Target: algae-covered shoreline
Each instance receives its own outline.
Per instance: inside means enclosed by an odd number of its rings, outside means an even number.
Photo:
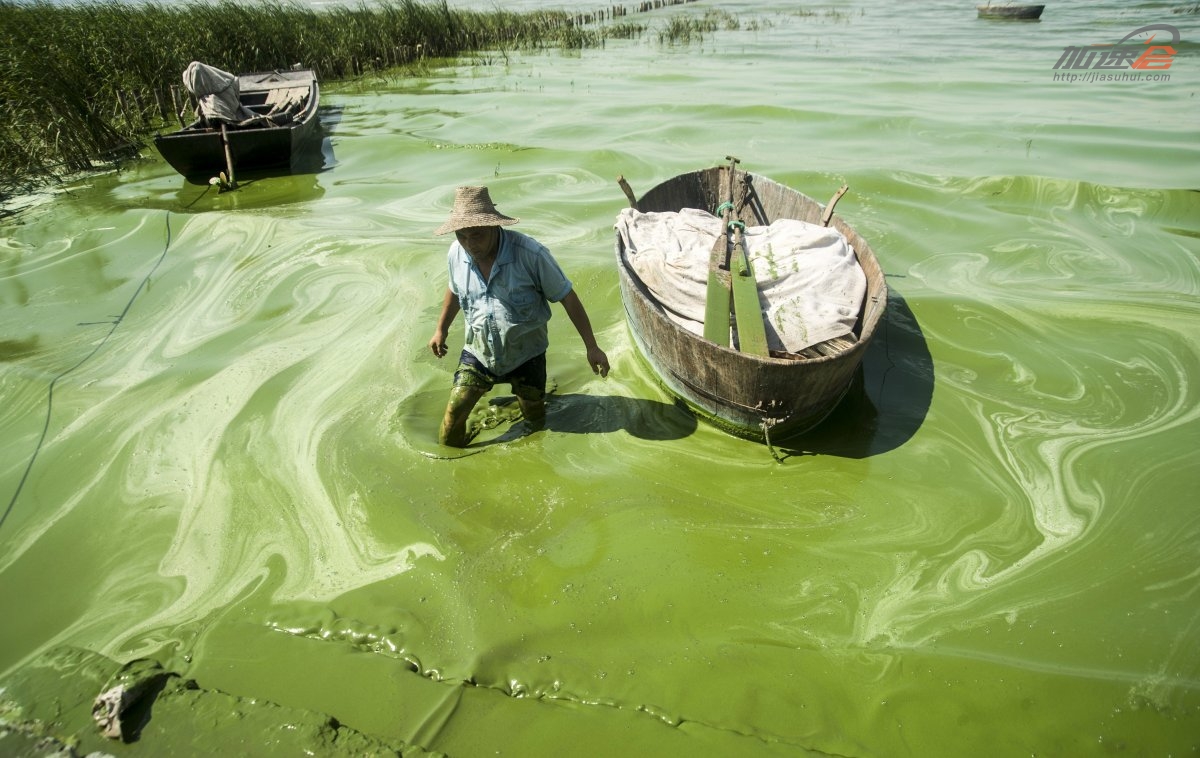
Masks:
[[[388,741],[357,731],[329,715],[204,688],[198,682],[159,668],[155,662],[140,660],[122,664],[85,649],[67,647],[50,650],[8,680],[0,694],[0,754],[7,756],[42,756],[58,758],[122,754],[127,746],[143,741],[159,756],[187,756],[220,752],[251,756],[319,755],[324,756],[440,756],[399,740]],[[120,728],[110,740],[103,737],[97,719],[96,698],[139,664],[156,674],[141,673],[150,686],[123,705]],[[128,681],[135,686],[139,679],[132,677]]]
[[[143,148],[151,130],[178,128],[179,111],[191,111],[179,77],[190,61],[199,60],[232,72],[265,71],[298,63],[315,69],[324,81],[335,82],[374,73],[402,78],[442,59],[473,51],[545,48],[577,49],[602,45],[605,39],[640,34],[641,26],[626,19],[629,14],[695,0],[653,0],[631,8],[616,5],[593,12],[543,11],[455,10],[444,1],[384,0],[380,3],[313,7],[286,0],[255,2],[126,3],[119,0],[88,0],[70,4],[0,0],[0,198],[49,177],[86,171],[130,157]]]

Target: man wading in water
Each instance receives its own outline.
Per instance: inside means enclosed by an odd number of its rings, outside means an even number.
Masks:
[[[436,232],[437,236],[455,231],[456,240],[448,250],[449,285],[445,292],[441,313],[428,346],[439,359],[447,353],[446,332],[461,309],[464,313],[466,338],[439,436],[441,444],[464,448],[469,440],[465,424],[476,403],[497,383],[509,383],[526,420],[537,430],[545,418],[546,352],[548,345],[547,323],[552,315],[548,302],[560,302],[585,345],[589,367],[603,378],[609,373],[609,361],[596,342],[586,310],[568,280],[546,247],[525,234],[500,228],[519,222],[497,211],[486,187],[459,187],[449,219]]]

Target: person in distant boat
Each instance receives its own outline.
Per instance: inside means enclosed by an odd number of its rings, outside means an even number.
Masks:
[[[559,301],[582,339],[590,369],[605,378],[610,368],[606,354],[598,346],[586,311],[572,285],[546,247],[523,233],[502,228],[520,220],[498,212],[485,186],[458,187],[450,217],[434,234],[456,233],[456,240],[448,250],[449,284],[445,292],[441,312],[428,345],[438,359],[447,354],[446,334],[460,310],[464,313],[466,337],[438,438],[443,445],[464,447],[469,441],[466,425],[469,414],[480,399],[498,383],[509,383],[525,418],[536,430],[545,418],[546,352],[549,346],[547,324],[552,315],[549,303]]]

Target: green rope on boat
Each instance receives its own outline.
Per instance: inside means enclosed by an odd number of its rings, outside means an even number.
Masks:
[[[732,210],[734,209],[733,203],[728,201],[727,201],[718,206],[714,213],[717,217],[721,216],[722,212],[727,209]]]

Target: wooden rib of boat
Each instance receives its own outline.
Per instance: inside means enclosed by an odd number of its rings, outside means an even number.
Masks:
[[[1039,19],[1045,7],[1044,5],[1015,5],[1011,4],[999,5],[990,4],[977,6],[978,16],[982,18],[1008,20],[1035,20]]]
[[[155,145],[168,163],[184,177],[207,179],[226,170],[230,163],[238,170],[290,167],[293,157],[301,150],[311,145],[319,134],[318,108],[319,102],[319,83],[312,69],[292,69],[242,74],[237,76],[240,103],[246,118],[233,122],[223,122],[201,117],[177,131],[155,136]]]
[[[640,354],[667,390],[683,401],[703,419],[736,436],[766,442],[799,434],[815,427],[837,406],[851,385],[886,307],[887,291],[883,272],[869,244],[853,229],[831,213],[839,192],[830,203],[830,213],[809,196],[767,178],[737,169],[734,163],[678,175],[656,186],[637,199],[622,178],[622,186],[636,211],[657,212],[696,208],[712,212],[722,206],[722,190],[733,176],[733,215],[747,226],[768,225],[779,219],[793,219],[834,226],[852,246],[866,279],[866,293],[852,334],[812,346],[798,353],[771,352],[758,356],[719,344],[684,328],[671,319],[633,269],[622,237],[617,234],[616,251],[621,292],[631,334]]]

